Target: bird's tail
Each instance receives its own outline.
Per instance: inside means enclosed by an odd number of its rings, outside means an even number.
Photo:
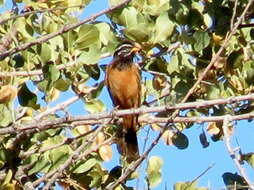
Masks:
[[[128,162],[131,162],[137,160],[139,157],[138,142],[136,133],[137,117],[138,116],[128,115],[123,117],[124,135],[123,143],[122,144],[120,148],[122,153],[126,158],[127,163]]]

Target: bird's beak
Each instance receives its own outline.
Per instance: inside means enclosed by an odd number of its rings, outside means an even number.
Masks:
[[[140,44],[136,43],[134,43],[134,47],[132,48],[131,53],[136,53],[140,52],[142,48]]]

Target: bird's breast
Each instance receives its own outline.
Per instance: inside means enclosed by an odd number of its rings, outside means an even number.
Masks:
[[[125,109],[136,107],[138,107],[140,96],[140,78],[139,71],[136,65],[132,64],[131,65],[122,69],[113,68],[109,68],[108,72],[107,81],[111,94],[113,97],[116,103],[120,108]]]

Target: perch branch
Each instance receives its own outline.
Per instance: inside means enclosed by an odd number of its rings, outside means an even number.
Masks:
[[[53,120],[43,120],[39,123],[40,122],[34,122],[27,124],[16,124],[13,126],[2,128],[0,128],[0,135],[10,134],[33,133],[41,130],[45,130],[49,128],[56,128],[62,126],[55,126],[63,124],[65,125],[69,123],[75,122],[86,121],[91,124],[102,123],[99,121],[108,118],[112,118],[112,112],[100,112],[102,113],[84,115],[82,116],[67,116],[62,118],[58,118]],[[120,110],[114,111],[113,117],[117,117],[127,115],[148,113],[179,110],[194,109],[203,108],[217,105],[226,104],[231,104],[236,102],[245,101],[254,101],[254,94],[250,94],[248,95],[240,96],[223,99],[211,100],[194,102],[184,103],[178,104],[174,106],[168,105],[152,107],[143,107],[134,109]],[[243,114],[238,116],[233,116],[237,119],[248,119],[253,118],[254,113],[247,114]],[[207,122],[206,118],[198,117],[194,117],[193,116],[194,120],[190,118],[192,122],[200,121],[200,122],[204,121]],[[186,118],[182,119],[179,117],[170,121],[179,122],[187,122]],[[215,117],[220,117],[219,115]],[[164,118],[167,119],[169,118]]]

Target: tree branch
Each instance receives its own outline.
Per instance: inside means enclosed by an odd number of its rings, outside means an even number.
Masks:
[[[115,6],[113,6],[97,13],[79,22],[73,24],[69,24],[65,25],[59,30],[55,32],[42,36],[31,42],[26,43],[14,48],[4,52],[5,53],[0,53],[0,60],[5,58],[18,52],[21,51],[25,50],[35,45],[40,44],[46,42],[51,39],[57,36],[76,28],[88,22],[94,21],[96,18],[105,14],[113,11],[114,10],[122,7],[131,1],[132,0],[126,0],[121,3]]]
[[[79,4],[81,5],[76,5],[67,7],[63,7],[49,8],[47,9],[35,10],[23,13],[18,15],[12,16],[8,18],[0,18],[0,25],[1,25],[9,21],[10,20],[14,20],[21,17],[25,17],[30,15],[33,14],[43,13],[48,12],[52,12],[58,10],[63,10],[71,8],[75,8],[78,7],[83,8],[87,5],[85,5]]]
[[[45,130],[49,128],[55,128],[60,127],[55,125],[59,125],[71,123],[79,121],[86,121],[92,124],[101,123],[100,120],[114,117],[118,117],[126,115],[132,115],[149,113],[170,111],[192,109],[205,108],[217,105],[227,104],[231,104],[236,102],[245,101],[254,101],[254,94],[250,94],[248,95],[240,96],[223,99],[211,100],[194,102],[182,103],[178,104],[174,106],[168,105],[152,107],[143,107],[134,109],[118,110],[113,112],[103,112],[95,114],[91,114],[80,116],[67,116],[62,118],[58,118],[53,120],[46,120],[39,122],[34,122],[27,124],[16,124],[10,127],[0,128],[0,135],[9,134],[18,134],[27,133],[27,134],[35,132],[39,130]],[[254,113],[250,113],[248,114],[244,114],[240,116],[234,116],[238,119],[246,119],[253,118]],[[176,119],[171,119],[171,121],[176,122],[187,122],[186,120],[184,121],[179,117]],[[191,120],[194,122],[198,121],[199,118],[201,118],[200,122],[205,121],[205,118],[199,117],[193,117],[195,121]],[[215,117],[220,117],[219,115]],[[167,117],[163,119],[168,119]]]
[[[244,178],[248,185],[251,190],[254,190],[254,186],[247,175],[246,172],[243,167],[242,167],[240,162],[238,158],[239,158],[239,154],[238,156],[236,152],[231,146],[230,141],[230,133],[228,128],[232,120],[232,116],[228,115],[226,115],[225,117],[224,115],[223,126],[222,126],[224,137],[223,139],[228,152],[230,156],[234,162],[238,170],[243,178]]]

